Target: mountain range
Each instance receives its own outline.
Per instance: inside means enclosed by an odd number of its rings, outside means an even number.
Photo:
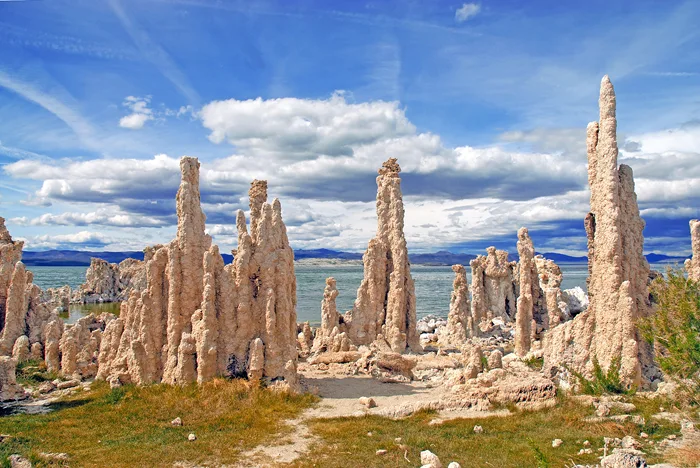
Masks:
[[[100,258],[111,263],[118,263],[127,258],[144,259],[143,251],[130,251],[122,252],[100,251],[52,250],[46,251],[23,251],[23,262],[28,266],[88,266],[92,257]],[[422,253],[410,254],[409,258],[412,264],[433,265],[447,265],[460,264],[467,265],[477,255],[462,253],[455,253],[447,251],[439,251],[432,253]],[[327,249],[300,249],[294,251],[296,260],[307,259],[325,259],[362,260],[362,253],[338,251]],[[540,254],[558,263],[579,263],[588,261],[586,256],[578,257],[549,252]],[[676,257],[651,253],[646,256],[649,263],[681,263],[686,257]],[[226,264],[233,260],[233,256],[229,254],[221,254]],[[511,260],[518,260],[517,254],[510,254]]]

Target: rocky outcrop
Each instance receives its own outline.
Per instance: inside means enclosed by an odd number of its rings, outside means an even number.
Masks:
[[[10,400],[15,400],[25,398],[26,396],[24,389],[16,383],[16,360],[8,356],[0,356],[0,402]]]
[[[521,227],[518,232],[517,250],[520,258],[519,263],[519,286],[520,292],[517,301],[517,307],[515,333],[515,351],[518,356],[523,357],[530,351],[532,338],[535,331],[534,316],[534,304],[539,299],[540,291],[536,264],[534,259],[535,251],[533,244],[528,232],[527,228]]]
[[[685,267],[689,279],[696,281],[700,281],[700,220],[695,219],[689,221],[691,236],[692,258],[685,261]]]
[[[567,302],[562,293],[561,286],[563,275],[560,268],[553,260],[547,259],[542,256],[538,255],[534,259],[538,276],[539,287],[542,299],[539,310],[535,314],[535,319],[537,326],[536,335],[539,337],[542,331],[558,325],[563,321],[571,319],[571,313],[568,307]]]
[[[74,294],[72,301],[82,303],[120,302],[127,299],[131,291],[143,291],[146,286],[145,262],[136,259],[128,258],[117,264],[108,262],[98,258],[92,258],[91,263],[86,272],[86,280]]]
[[[443,346],[448,346],[461,347],[473,333],[471,312],[471,308],[468,285],[465,266],[457,264],[452,266],[452,269],[455,274],[455,278],[453,282],[453,291],[451,296],[450,307],[447,324],[439,330],[438,343]]]
[[[140,384],[159,382],[178,384],[207,381],[216,376],[263,378],[296,386],[296,285],[292,251],[289,245],[279,202],[267,203],[267,182],[254,180],[250,190],[251,234],[247,230],[245,217],[242,211],[237,213],[238,244],[233,265],[225,265],[217,247],[205,232],[205,216],[201,209],[199,187],[199,161],[186,157],[181,160],[182,181],[177,195],[178,228],[176,238],[166,245],[146,250],[144,267],[147,287],[142,292],[132,291],[127,301],[122,303],[120,317],[106,325],[101,341],[97,377],[116,385],[129,382]]]
[[[394,352],[417,351],[421,349],[416,329],[415,288],[411,275],[404,232],[404,211],[400,183],[400,168],[394,157],[384,163],[376,180],[378,188],[376,206],[378,221],[377,234],[369,243],[368,248],[363,257],[364,274],[353,309],[345,314],[345,321],[350,339],[356,346],[369,344],[377,340],[386,342]]]
[[[330,277],[326,279],[326,284],[321,305],[321,325],[316,331],[312,348],[312,353],[335,352],[342,352],[357,349],[351,344],[343,318],[338,312],[336,304],[336,299],[339,293],[337,289],[335,278]]]
[[[99,316],[91,314],[81,318],[74,324],[66,326],[59,341],[59,351],[61,356],[60,371],[64,377],[74,379],[82,379],[94,377],[97,373],[98,367],[98,354],[103,332],[110,321],[115,320],[115,315],[105,313]]]
[[[502,318],[506,320],[511,320],[515,317],[516,306],[514,276],[515,262],[508,262],[508,252],[498,250],[494,247],[488,247],[486,256],[479,256],[470,262],[472,273],[472,319],[476,328],[481,322],[489,321],[495,318]]]
[[[0,218],[0,356],[9,356],[13,354],[15,343],[20,337],[26,337],[29,341],[30,350],[35,343],[41,342],[43,328],[53,312],[43,302],[40,288],[33,284],[33,274],[27,270],[21,260],[23,241],[14,242],[4,225],[4,219]]]
[[[631,167],[617,164],[618,152],[616,137],[615,96],[612,84],[606,75],[602,80],[600,94],[600,121],[588,124],[587,135],[591,213],[586,217],[589,251],[589,289],[590,303],[587,310],[572,320],[550,330],[545,337],[545,367],[550,368],[564,364],[571,369],[590,376],[594,360],[598,361],[605,372],[613,365],[618,365],[621,378],[628,385],[639,385],[642,375],[641,363],[645,358],[636,320],[647,315],[650,307],[647,285],[649,267],[643,255],[643,222],[639,214]]]
[[[45,290],[42,290],[41,298],[43,302],[52,307],[59,309],[59,312],[65,312],[69,310],[72,297],[72,292],[70,286],[66,285],[65,286],[54,288],[49,288]]]

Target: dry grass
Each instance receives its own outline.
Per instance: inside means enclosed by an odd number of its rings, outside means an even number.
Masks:
[[[0,458],[6,465],[9,454],[18,453],[37,461],[38,452],[65,452],[71,456],[70,466],[170,466],[177,461],[196,463],[233,463],[241,451],[247,450],[284,432],[284,420],[295,417],[315,402],[315,397],[307,395],[298,396],[275,392],[255,387],[244,381],[215,380],[200,387],[193,385],[178,387],[157,385],[139,388],[128,387],[112,390],[105,383],[95,383],[90,392],[80,392],[53,406],[54,412],[42,415],[19,415],[0,418],[0,433],[8,434],[12,437],[0,444]],[[176,417],[182,417],[183,427],[174,427],[169,423]],[[196,433],[197,441],[187,441],[188,433]]]

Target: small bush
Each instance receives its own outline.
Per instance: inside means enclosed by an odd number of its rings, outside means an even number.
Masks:
[[[540,370],[543,368],[544,362],[544,358],[542,357],[535,357],[533,356],[523,361],[529,367],[534,370]]]
[[[685,277],[682,271],[669,268],[667,272],[667,278],[659,277],[654,280],[651,287],[652,295],[657,306],[655,312],[639,324],[645,339],[650,343],[654,345],[657,363],[666,374],[678,379],[694,379],[696,383],[700,381],[698,374],[700,370],[700,284]]]
[[[598,362],[597,358],[593,358],[593,379],[588,379],[582,374],[578,372],[568,369],[576,378],[580,386],[580,391],[585,394],[591,395],[614,394],[621,394],[630,395],[634,393],[636,389],[628,389],[622,382],[620,377],[621,359],[618,355],[612,361],[606,373]]]
[[[111,404],[113,405],[119,403],[126,394],[126,390],[122,387],[118,387],[110,390],[110,392],[105,395],[104,399],[107,404]]]

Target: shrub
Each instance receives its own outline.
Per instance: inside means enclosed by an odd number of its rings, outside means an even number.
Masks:
[[[682,270],[668,268],[666,278],[658,277],[652,283],[651,290],[656,309],[652,315],[640,322],[640,328],[645,339],[654,346],[656,360],[666,375],[677,382],[691,396],[690,403],[698,404],[698,390],[700,390],[700,283],[686,278]]]
[[[582,374],[571,369],[567,369],[576,377],[582,393],[590,395],[615,394],[623,394],[630,395],[635,393],[635,389],[628,389],[622,382],[620,377],[621,359],[619,356],[613,358],[606,373],[600,365],[596,357],[593,358],[593,379],[588,379]]]

